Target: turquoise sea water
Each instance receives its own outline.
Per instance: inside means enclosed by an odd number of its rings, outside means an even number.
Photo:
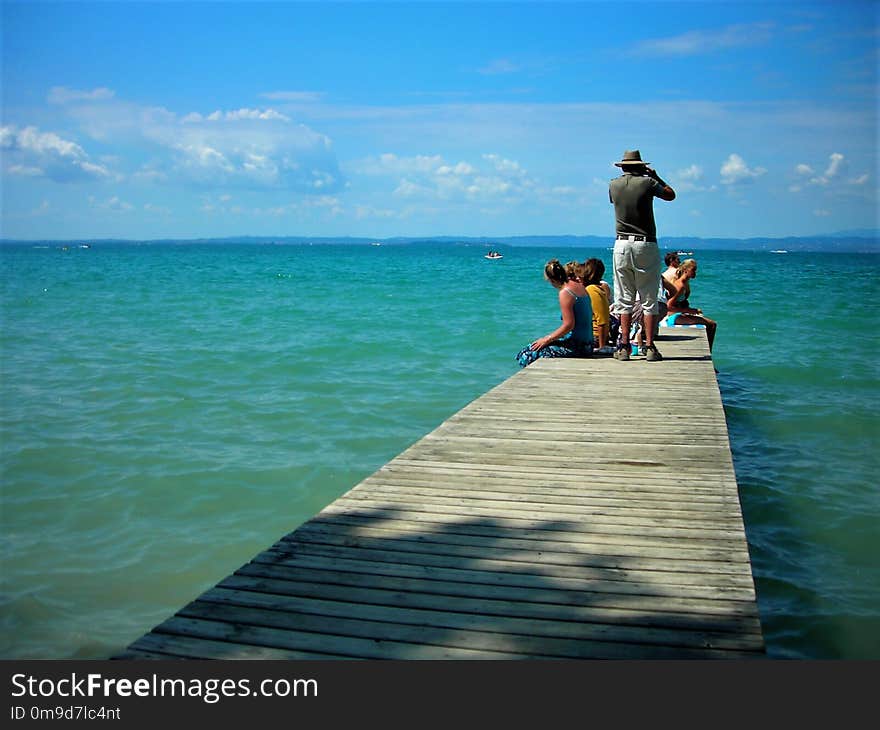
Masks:
[[[0,657],[99,658],[113,654],[305,520],[474,398],[516,371],[515,352],[559,319],[554,292],[540,277],[545,260],[600,256],[610,268],[610,250],[508,248],[502,261],[485,261],[483,247],[198,245],[101,245],[86,249],[48,244],[1,247],[0,352],[0,413],[2,582]],[[878,331],[866,315],[877,295],[878,256],[695,251],[701,267],[691,300],[720,322],[714,358],[724,399],[768,651],[776,657],[880,658],[880,494],[878,490]]]

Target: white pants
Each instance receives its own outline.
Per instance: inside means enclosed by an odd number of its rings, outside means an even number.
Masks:
[[[613,257],[613,272],[615,301],[614,310],[617,315],[631,313],[637,292],[645,314],[658,314],[658,295],[660,284],[661,258],[657,241],[633,241],[626,239],[617,239],[614,246]]]

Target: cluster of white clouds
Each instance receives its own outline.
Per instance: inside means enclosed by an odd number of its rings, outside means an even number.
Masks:
[[[489,202],[505,199],[512,202],[540,189],[539,184],[520,163],[496,154],[483,154],[479,160],[451,162],[446,160],[440,155],[420,155],[408,157],[400,157],[394,154],[388,153],[361,161],[356,167],[360,174],[384,176],[394,180],[393,196],[397,198],[453,202],[458,201]]]
[[[735,153],[731,153],[725,162],[722,164],[720,172],[721,178],[721,183],[727,185],[735,185],[750,182],[763,175],[768,171],[762,167],[750,167],[742,157]]]
[[[43,132],[33,125],[22,128],[13,125],[0,126],[0,149],[3,153],[3,167],[4,173],[15,176],[42,177],[61,183],[93,180],[104,180],[114,177],[105,165],[94,162],[80,145],[53,132]]]
[[[243,109],[228,111],[216,111],[204,116],[197,113],[189,113],[179,120],[174,118],[144,129],[145,134],[167,157],[158,165],[140,171],[154,175],[159,172],[165,178],[213,187],[296,190],[307,193],[321,193],[338,188],[342,180],[329,138],[291,120],[285,115],[271,109]]]
[[[750,183],[764,175],[767,171],[764,167],[749,165],[742,156],[736,153],[730,153],[722,163],[719,170],[719,182],[729,188],[744,185]],[[716,192],[719,188],[715,183],[706,183],[706,177],[703,167],[697,164],[692,164],[687,167],[676,172],[671,178],[671,183],[677,192]]]
[[[797,181],[788,188],[792,192],[800,192],[806,185],[826,187],[834,183],[844,182],[849,185],[865,185],[871,177],[866,173],[853,177],[846,177],[848,164],[843,154],[835,152],[829,156],[828,164],[822,172],[818,172],[813,166],[805,163],[798,163],[793,170]],[[720,181],[723,185],[732,186],[750,183],[769,172],[763,167],[750,165],[738,153],[731,153],[722,164],[719,171]],[[677,190],[683,192],[694,192],[713,191],[718,189],[713,185],[706,187],[703,183],[705,176],[701,166],[694,164],[677,172],[673,178]]]
[[[217,110],[208,115],[204,116],[196,112],[191,113],[182,118],[182,123],[195,123],[205,121],[209,121],[213,122],[220,121],[261,120],[276,120],[288,122],[290,118],[272,109],[261,110],[257,109],[242,108],[238,110],[222,112],[221,110]]]
[[[814,167],[806,163],[800,163],[795,166],[794,171],[796,181],[788,188],[792,192],[799,192],[807,186],[827,187],[833,184],[841,184],[860,186],[864,185],[869,181],[870,177],[866,172],[856,177],[846,177],[849,167],[848,162],[843,154],[834,151],[829,157],[828,163],[823,172],[817,172]]]
[[[277,91],[260,96],[287,103],[280,109],[247,107],[176,113],[162,107],[148,107],[121,100],[112,89],[77,90],[59,86],[51,89],[47,101],[60,109],[58,128],[52,131],[12,124],[0,127],[0,149],[4,176],[48,180],[58,183],[106,182],[193,189],[203,194],[201,209],[206,214],[260,215],[268,217],[318,215],[357,220],[446,216],[451,208],[496,214],[531,205],[576,211],[608,201],[596,188],[607,187],[607,180],[595,181],[591,188],[543,179],[508,154],[481,152],[494,144],[489,138],[471,144],[462,157],[445,154],[397,154],[390,152],[348,163],[345,170],[357,181],[352,185],[341,171],[330,137],[294,120],[302,114],[300,105],[319,101],[318,92]],[[707,171],[695,161],[670,175],[670,182],[679,193],[712,193],[723,189],[735,195],[769,173],[767,169],[733,151]],[[844,154],[833,152],[823,164],[800,162],[793,168],[793,194],[809,186],[817,190],[866,185],[869,174],[850,175]],[[137,199],[129,188],[89,198],[91,208],[120,213],[143,211],[156,215],[171,215],[168,207],[124,201]],[[269,206],[232,203],[228,191],[277,192]],[[483,70],[502,74],[510,66],[500,60]],[[699,38],[679,38],[683,52],[687,42],[698,44]],[[816,216],[828,214],[825,208],[816,208]],[[740,37],[732,30],[728,40]]]
[[[0,132],[5,173],[14,176],[45,177],[58,182],[108,180],[163,184],[183,184],[216,187],[293,190],[316,195],[342,188],[344,182],[329,138],[273,109],[244,108],[206,113],[192,112],[181,116],[163,108],[145,107],[118,100],[112,90],[101,87],[88,92],[56,86],[49,93],[48,102],[62,106],[66,116],[78,126],[79,134],[106,148],[137,149],[141,158],[145,151],[149,159],[133,169],[118,166],[113,170],[103,161],[96,161],[84,150],[85,141],[74,141],[55,132],[43,131],[34,126],[4,126]],[[111,158],[120,163],[120,155]]]

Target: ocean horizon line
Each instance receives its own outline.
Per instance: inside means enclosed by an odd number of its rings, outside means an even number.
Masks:
[[[369,237],[357,236],[275,236],[253,235],[210,237],[167,237],[157,238],[83,237],[63,239],[47,238],[0,238],[0,246],[49,244],[81,246],[102,245],[186,245],[210,244],[229,245],[239,244],[258,245],[330,245],[449,246],[544,247],[612,247],[614,239],[613,235],[554,235],[493,236],[418,236]],[[723,237],[670,236],[660,237],[661,248],[747,251],[867,253],[880,253],[880,231],[861,230],[808,236],[771,237],[767,236],[745,238]]]

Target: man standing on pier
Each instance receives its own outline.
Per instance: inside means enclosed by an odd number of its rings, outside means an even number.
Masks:
[[[613,255],[613,272],[615,301],[614,310],[620,318],[620,337],[614,358],[625,361],[630,359],[630,329],[633,306],[637,293],[644,311],[644,336],[646,361],[660,361],[662,357],[653,341],[660,288],[661,258],[657,242],[653,205],[654,196],[669,201],[675,200],[675,191],[641,158],[639,150],[625,151],[621,161],[613,163],[622,169],[622,175],[610,182],[609,197],[614,206],[616,219],[616,238]]]

